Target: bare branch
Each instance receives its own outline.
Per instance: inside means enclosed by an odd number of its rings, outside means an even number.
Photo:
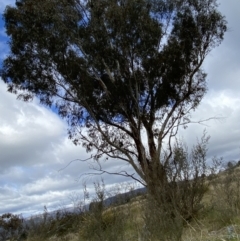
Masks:
[[[95,173],[90,173],[92,172],[85,173],[80,175],[80,178],[84,176],[95,175],[100,175],[105,174],[114,175],[123,176],[128,178],[132,178],[134,180],[138,182],[144,186],[146,186],[146,183],[140,179],[135,177],[135,173],[129,174],[128,172],[124,171],[114,172],[110,172],[102,169],[102,167],[98,161],[97,163],[99,168],[92,167],[93,170],[98,171]]]

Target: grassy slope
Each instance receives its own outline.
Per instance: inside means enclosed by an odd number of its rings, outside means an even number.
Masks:
[[[139,196],[132,199],[127,203],[122,205],[94,211],[81,216],[77,215],[60,220],[55,222],[51,231],[50,224],[40,227],[39,230],[31,231],[28,237],[27,241],[56,240],[74,241],[81,240],[115,240],[130,240],[134,241],[139,240],[143,240],[144,220],[143,210],[146,199],[144,196]],[[181,240],[188,241],[209,241],[240,240],[240,219],[239,215],[240,211],[240,169],[238,167],[219,174],[210,180],[208,180],[211,184],[208,192],[204,197],[203,201],[204,207],[200,212],[197,218],[185,226]]]

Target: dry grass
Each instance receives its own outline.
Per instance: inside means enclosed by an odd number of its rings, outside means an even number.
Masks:
[[[211,180],[207,180],[210,184],[209,189],[202,201],[204,207],[196,218],[189,223],[185,222],[185,224],[182,235],[182,241],[240,241],[240,173],[240,166],[232,170],[223,172],[219,174]],[[147,207],[146,195],[133,198],[127,203],[116,206],[105,208],[98,214],[90,213],[81,218],[74,217],[73,222],[75,226],[75,231],[72,230],[61,235],[54,234],[48,237],[39,235],[48,229],[42,225],[42,229],[37,230],[38,235],[29,235],[27,241],[93,241],[97,240],[112,241],[122,240],[135,241],[154,241],[160,240],[149,237],[144,239],[144,213]],[[96,226],[104,224],[106,227],[98,229]],[[154,207],[150,206],[150,214],[154,212]],[[159,228],[159,223],[152,223]],[[95,238],[90,237],[94,234],[96,234]],[[98,239],[97,232],[101,234]],[[101,217],[102,221],[97,218]],[[174,230],[169,231],[174,233]]]

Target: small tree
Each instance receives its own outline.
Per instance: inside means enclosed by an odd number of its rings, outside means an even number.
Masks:
[[[153,238],[160,238],[163,240],[180,240],[185,225],[199,214],[199,211],[204,208],[202,201],[203,197],[209,189],[210,182],[207,181],[207,175],[214,174],[220,165],[219,160],[215,159],[211,164],[209,159],[207,162],[207,146],[209,139],[205,131],[202,137],[192,149],[190,153],[183,141],[176,140],[172,150],[173,154],[169,160],[165,165],[167,172],[168,181],[165,186],[158,190],[154,189],[154,185],[149,186],[150,192],[154,194],[149,196],[148,197],[144,211],[145,226],[144,235],[150,240],[156,240]],[[167,157],[163,157],[165,160]]]
[[[216,0],[92,0],[18,0],[15,7],[7,7],[4,14],[6,30],[9,37],[10,53],[4,61],[1,74],[10,92],[17,94],[19,98],[27,101],[36,95],[42,104],[55,108],[69,123],[69,137],[77,144],[81,144],[89,151],[96,151],[93,156],[97,161],[106,158],[123,160],[131,165],[139,177],[125,173],[146,185],[153,196],[160,192],[165,192],[164,188],[169,185],[169,175],[174,176],[174,170],[169,170],[171,159],[175,154],[171,145],[171,140],[177,133],[179,126],[190,123],[190,112],[198,106],[206,91],[206,74],[201,68],[205,58],[213,48],[220,44],[227,28],[225,18],[218,12]],[[180,155],[175,161],[181,161]]]
[[[9,239],[15,238],[15,239],[20,237],[23,232],[24,227],[23,226],[23,220],[20,216],[9,213],[5,213],[0,216],[0,240],[3,241]]]
[[[229,161],[226,166],[227,166],[226,169],[232,169],[237,165],[235,161]]]

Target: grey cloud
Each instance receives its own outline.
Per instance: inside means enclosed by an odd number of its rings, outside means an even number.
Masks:
[[[210,94],[206,96],[202,103],[199,107],[192,115],[192,120],[195,121],[206,119],[210,117],[216,117],[215,119],[205,122],[204,125],[196,124],[190,124],[187,130],[181,130],[180,133],[186,141],[189,146],[197,142],[197,138],[201,138],[204,128],[210,136],[208,156],[210,158],[214,156],[223,157],[225,161],[232,159],[236,160],[240,159],[240,138],[239,140],[240,128],[239,124],[240,116],[240,99],[232,97],[227,94],[223,92],[217,92],[214,94]]]
[[[69,198],[70,198],[72,192],[79,191],[80,187],[79,183],[72,180],[67,176],[63,178],[58,176],[52,177],[46,176],[34,181],[30,183],[30,182],[17,189],[10,185],[6,185],[1,188],[0,201],[0,213],[5,212],[13,212],[18,209],[18,213],[23,212],[27,212],[30,208],[32,213],[42,211],[43,206],[45,205],[50,208],[57,208],[61,203],[65,203],[70,202]]]
[[[239,78],[240,72],[239,68],[240,64],[239,45],[240,36],[239,21],[238,22],[239,17],[240,1],[233,0],[229,1],[221,0],[220,10],[225,15],[228,22],[228,30],[225,35],[223,43],[212,51],[205,61],[204,68],[208,74],[209,86],[209,90],[214,89],[215,91],[228,90],[232,94],[239,96],[238,90],[240,89],[240,83]]]
[[[46,206],[51,210],[56,209],[62,204],[68,202],[66,201],[70,202],[69,201],[66,197],[70,196],[70,192],[66,191],[68,192],[62,191],[64,192],[47,192],[40,195],[27,196],[25,195],[20,195],[16,198],[5,201],[3,206],[1,205],[0,209],[0,213],[4,213],[8,212],[21,214],[21,213],[25,216],[31,215],[43,212],[43,207]],[[0,204],[2,204],[1,199],[0,200]],[[18,205],[15,204],[18,203]]]

